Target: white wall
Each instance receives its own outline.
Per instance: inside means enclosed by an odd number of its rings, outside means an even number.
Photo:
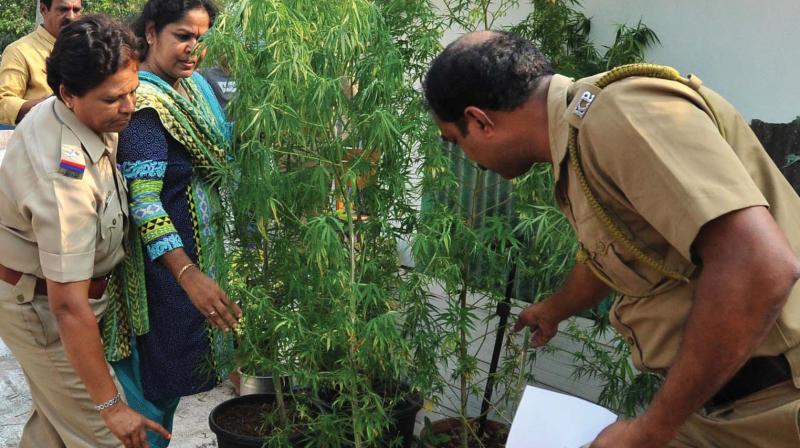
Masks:
[[[668,0],[583,0],[584,12],[593,19],[593,36],[596,42],[606,44],[611,43],[616,23],[634,24],[640,19],[657,33],[663,45],[648,52],[648,61],[672,66],[685,73],[696,73],[706,84],[726,97],[748,121],[755,118],[770,122],[790,122],[800,114],[800,60],[797,49],[800,39],[800,0]]]
[[[800,43],[800,0],[582,0],[584,13],[592,19],[592,37],[598,45],[607,45],[612,42],[617,23],[635,25],[640,19],[657,33],[663,45],[648,51],[647,61],[672,66],[684,73],[695,73],[709,86],[723,95],[737,108],[748,121],[755,118],[769,122],[790,122],[800,115],[800,59],[797,47]],[[515,22],[524,17],[530,2],[522,1],[524,6],[510,15],[501,25]],[[458,30],[451,30],[445,34],[443,41],[446,45],[462,33]],[[434,5],[441,5],[443,0],[435,0]]]

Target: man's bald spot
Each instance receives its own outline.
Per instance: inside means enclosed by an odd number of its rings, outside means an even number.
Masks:
[[[458,38],[452,45],[453,49],[459,49],[482,44],[494,38],[498,37],[499,33],[489,30],[485,30],[481,31],[477,31],[468,33]]]

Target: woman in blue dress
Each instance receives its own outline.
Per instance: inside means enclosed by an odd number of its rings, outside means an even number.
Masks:
[[[242,312],[227,297],[215,278],[224,259],[220,220],[222,207],[215,180],[223,170],[230,138],[224,114],[208,84],[195,70],[203,55],[197,48],[198,40],[212,26],[217,10],[210,0],[149,0],[133,28],[143,45],[143,61],[140,66],[136,110],[126,131],[120,134],[118,159],[128,183],[131,214],[136,227],[132,234],[131,254],[125,264],[120,285],[124,315],[108,325],[107,357],[118,360],[113,364],[131,406],[169,429],[180,397],[208,390],[215,386],[224,373],[218,368],[220,359],[230,352],[230,332]],[[168,441],[151,432],[149,442],[152,447],[167,447]]]

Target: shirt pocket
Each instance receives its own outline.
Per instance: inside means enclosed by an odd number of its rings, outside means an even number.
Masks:
[[[96,259],[99,260],[104,258],[118,249],[121,245],[124,234],[124,225],[125,219],[121,204],[116,189],[107,193],[98,217],[98,240],[96,246]]]
[[[652,281],[646,277],[644,273],[640,272],[634,261],[631,257],[627,257],[623,251],[618,249],[618,243],[610,240],[595,240],[592,245],[586,248],[590,255],[590,260],[600,272],[595,274],[604,275],[607,283],[611,283],[623,295],[634,297],[643,297],[655,294],[660,281]]]

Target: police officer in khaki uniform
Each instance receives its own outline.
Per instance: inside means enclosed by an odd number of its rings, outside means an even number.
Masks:
[[[536,162],[553,163],[557,201],[580,242],[578,262],[558,292],[521,312],[515,329],[532,328],[532,345],[541,346],[556,334],[558,322],[598,303],[612,288],[619,294],[609,315],[613,324],[629,343],[634,363],[639,369],[664,374],[664,384],[642,416],[608,426],[591,447],[800,447],[800,288],[794,285],[800,275],[800,199],[769,158],[748,126],[730,104],[694,77],[683,78],[672,69],[655,66],[630,66],[576,82],[553,73],[549,63],[531,43],[510,33],[480,32],[469,34],[454,42],[434,61],[425,81],[425,94],[444,139],[457,143],[472,160],[510,179],[524,174]]]
[[[0,335],[21,365],[33,397],[33,411],[25,426],[20,447],[26,448],[89,447],[147,446],[145,428],[169,434],[158,425],[137,414],[121,401],[120,389],[104,357],[97,323],[108,303],[104,292],[110,271],[124,258],[123,239],[126,225],[127,205],[123,180],[116,168],[117,132],[126,126],[134,109],[138,62],[134,37],[121,25],[102,16],[87,16],[62,29],[48,64],[48,82],[57,96],[38,104],[12,135],[0,174]]]

